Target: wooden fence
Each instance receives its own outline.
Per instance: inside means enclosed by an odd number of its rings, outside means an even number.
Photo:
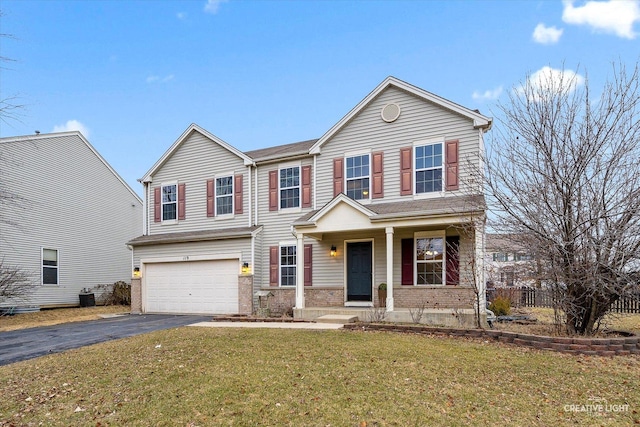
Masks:
[[[526,287],[508,287],[504,288],[493,288],[487,290],[487,300],[491,301],[500,296],[509,299],[513,307],[553,307],[553,295],[551,290]],[[640,293],[639,295],[623,297],[613,303],[611,307],[611,311],[617,313],[640,313]]]

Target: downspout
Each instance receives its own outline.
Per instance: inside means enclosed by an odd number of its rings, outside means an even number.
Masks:
[[[316,188],[316,184],[317,156],[315,155],[314,154],[313,161],[312,179],[313,185],[313,210],[317,209],[316,208],[316,193],[317,195]]]
[[[258,214],[258,210],[259,212],[258,205],[258,192],[259,194],[258,187],[258,169],[257,164],[254,171],[255,191],[254,195],[255,201],[254,199],[255,205],[255,220],[254,224],[257,225],[259,224],[258,219],[259,221]]]
[[[144,200],[142,208],[142,228],[143,228],[142,232],[143,236],[148,234],[147,225],[147,217],[148,195],[148,184],[147,182],[143,182],[143,192]]]
[[[249,205],[248,226],[251,227],[252,225],[252,209],[253,205],[252,200],[252,187],[251,170],[251,166],[247,166],[248,173],[249,189],[249,198],[248,196],[249,201]],[[252,238],[252,257],[253,259],[253,236]],[[250,265],[253,265],[253,260],[252,260],[252,264]]]

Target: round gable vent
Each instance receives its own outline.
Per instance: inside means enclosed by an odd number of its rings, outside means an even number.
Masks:
[[[389,103],[382,108],[381,112],[381,116],[384,121],[389,123],[395,121],[399,117],[401,110],[398,104],[394,103]]]

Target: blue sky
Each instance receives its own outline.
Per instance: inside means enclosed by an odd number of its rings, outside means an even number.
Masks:
[[[139,194],[141,190],[139,179],[191,123],[196,123],[243,151],[320,137],[389,74],[491,117],[496,114],[495,104],[529,75],[544,69],[577,71],[596,90],[610,73],[612,61],[633,65],[640,59],[640,1],[337,1],[192,0],[188,1],[62,1],[0,0],[0,32],[14,36],[0,39],[0,55],[13,59],[0,70],[0,99],[15,96],[25,107],[18,121],[0,122],[0,137],[80,129],[101,154]]]

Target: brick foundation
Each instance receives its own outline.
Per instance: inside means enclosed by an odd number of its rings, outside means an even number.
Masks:
[[[323,289],[310,287],[305,289],[305,307],[344,307],[344,290],[341,288],[327,288]]]
[[[465,309],[474,307],[475,295],[472,288],[468,287],[455,286],[432,288],[428,288],[416,286],[407,286],[405,287],[394,287],[393,291],[394,303],[394,307],[401,308],[417,308],[422,307],[426,308],[447,309]]]
[[[253,312],[253,275],[240,275],[238,278],[238,294],[239,310],[239,314],[246,315],[251,315]]]

